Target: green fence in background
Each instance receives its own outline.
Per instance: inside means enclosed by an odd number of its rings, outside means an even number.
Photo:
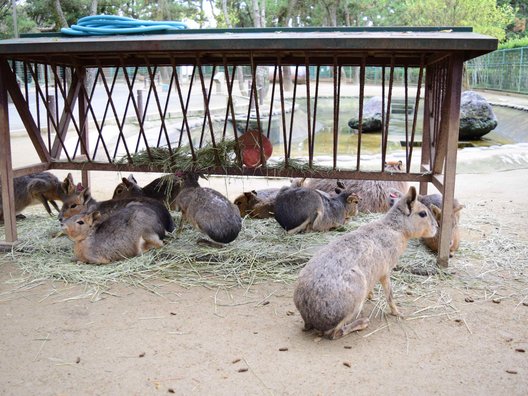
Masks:
[[[480,88],[528,94],[528,47],[523,47],[519,48],[498,50],[488,54],[471,60],[466,63],[466,77],[471,88]]]

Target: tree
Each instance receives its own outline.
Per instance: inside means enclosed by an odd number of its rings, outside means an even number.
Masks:
[[[509,4],[497,5],[497,0],[406,0],[401,2],[397,9],[389,18],[390,21],[394,21],[396,25],[419,26],[472,26],[475,32],[490,35],[502,40],[506,37],[505,30],[508,25],[513,22],[514,14],[513,8]]]

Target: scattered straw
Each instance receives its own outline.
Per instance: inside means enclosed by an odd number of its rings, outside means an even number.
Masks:
[[[32,215],[18,224],[20,243],[10,252],[0,257],[0,266],[3,259],[12,261],[24,271],[23,277],[14,279],[18,290],[30,288],[47,278],[86,285],[84,296],[96,297],[117,282],[143,287],[156,293],[156,282],[174,282],[186,287],[201,285],[213,289],[240,287],[247,289],[256,284],[267,282],[293,283],[300,270],[318,248],[345,232],[378,218],[377,214],[358,216],[339,231],[293,235],[287,235],[273,219],[262,220],[244,219],[243,228],[236,241],[220,249],[195,243],[204,236],[188,226],[178,235],[170,235],[162,248],[148,252],[141,256],[102,266],[82,264],[71,261],[73,243],[65,237],[54,237],[60,228],[57,220],[46,216]],[[512,297],[527,301],[528,244],[504,232],[492,215],[468,208],[463,215],[461,226],[468,232],[480,233],[477,238],[464,241],[446,271],[437,268],[435,256],[418,241],[411,241],[407,250],[400,260],[397,270],[393,272],[392,282],[397,301],[402,302],[401,295],[412,296],[406,299],[416,312],[412,316],[419,318],[457,312],[450,299],[441,289],[447,283],[463,292],[476,291],[473,295],[477,299],[487,300],[491,298]],[[375,291],[373,316],[383,315],[388,309],[380,286]],[[415,304],[418,300],[421,305],[417,312]],[[179,214],[174,213],[175,221],[179,222]],[[508,290],[503,286],[508,282]]]

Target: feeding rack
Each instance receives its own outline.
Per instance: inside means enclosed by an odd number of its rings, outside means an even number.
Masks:
[[[445,267],[448,262],[452,206],[455,184],[460,102],[464,61],[495,50],[497,39],[473,33],[470,28],[319,28],[305,29],[286,28],[279,29],[184,30],[173,34],[70,37],[47,35],[0,41],[0,159],[2,195],[6,231],[4,245],[10,246],[17,241],[14,201],[13,178],[34,172],[57,169],[82,171],[83,183],[89,185],[90,172],[111,170],[157,172],[181,168],[178,158],[186,160],[185,164],[210,174],[415,181],[420,183],[420,193],[427,193],[428,183],[433,183],[444,195],[438,263]],[[238,138],[249,129],[257,129],[274,143],[273,157],[263,166],[252,168],[245,167]],[[15,110],[36,151],[36,162],[13,169],[11,145],[14,122],[9,116],[9,108]],[[364,106],[369,96],[381,96],[382,121],[380,131],[375,138],[363,131]],[[397,139],[402,144],[398,154],[403,162],[403,173],[384,172],[384,162],[390,158],[396,107],[400,108],[401,130]],[[232,155],[227,157],[217,148],[234,141]],[[348,118],[358,118],[358,130],[352,133],[347,126]],[[198,163],[204,150],[210,150],[209,162]],[[168,154],[166,161],[159,160],[160,153]]]

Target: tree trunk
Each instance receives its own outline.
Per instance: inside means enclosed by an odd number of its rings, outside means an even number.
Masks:
[[[95,15],[97,14],[98,0],[92,0],[90,6],[90,10],[89,8],[90,15]]]
[[[60,26],[64,28],[68,28],[69,27],[61,5],[60,0],[55,0],[54,4],[55,8],[55,10],[59,19]]]
[[[253,0],[253,18],[254,26],[258,28],[262,27],[261,24],[261,20],[259,3],[258,0]]]
[[[222,0],[222,10],[226,24],[228,28],[232,28],[233,27],[231,22],[230,19],[227,7],[227,0]]]

